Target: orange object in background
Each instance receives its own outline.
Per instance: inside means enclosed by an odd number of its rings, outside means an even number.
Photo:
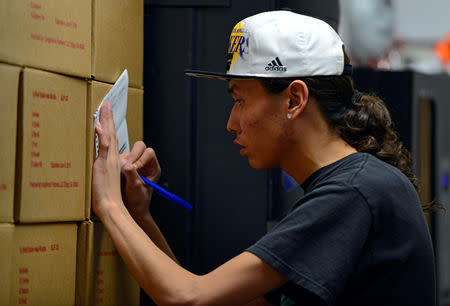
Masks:
[[[435,45],[434,49],[437,55],[441,60],[444,65],[448,64],[450,61],[450,31],[446,36]]]

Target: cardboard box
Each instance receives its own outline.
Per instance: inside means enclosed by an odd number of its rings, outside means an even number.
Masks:
[[[15,66],[0,64],[0,92],[2,93],[0,101],[0,106],[2,110],[0,113],[0,128],[1,132],[0,137],[0,167],[0,222],[14,222],[14,186],[15,174],[16,152],[17,109],[18,105],[19,81],[21,69]]]
[[[11,297],[11,285],[12,283],[11,278],[11,274],[17,271],[12,264],[14,245],[13,247],[14,239],[13,235],[14,231],[14,225],[10,224],[0,224],[0,276],[0,305],[13,305]]]
[[[0,224],[1,251],[0,257],[0,305],[8,305],[26,304],[31,305],[73,305],[75,300],[76,251],[77,243],[77,227],[75,223],[64,223],[59,224],[20,225],[6,224]]]
[[[80,221],[85,219],[85,204],[86,124],[87,86],[86,81],[47,72],[25,68],[22,75],[19,108],[18,145],[16,178],[15,219],[20,223],[39,222],[68,221]]]
[[[30,1],[0,1],[0,40],[1,44],[0,53],[0,61],[27,66],[83,77],[91,77],[91,31],[92,15],[91,0],[60,0],[56,1],[50,0],[34,0]]]
[[[93,0],[93,15],[92,30],[93,36],[92,75],[95,80],[112,83],[116,81],[125,68],[128,70],[130,87],[141,88],[143,83],[143,13],[144,5],[143,0],[124,1],[122,0]]]
[[[129,71],[130,85],[134,87],[141,88],[143,81],[143,0],[124,1],[120,0],[57,0],[34,0],[30,1],[0,1],[0,40],[2,44],[0,51],[0,61],[86,78],[93,78],[100,81],[113,83],[126,67]]]
[[[110,84],[94,81],[88,81],[88,100],[86,126],[87,133],[86,146],[86,196],[85,201],[86,205],[85,210],[85,215],[89,218],[91,215],[91,198],[92,168],[95,158],[94,139],[94,132],[93,117],[104,97],[113,86]],[[126,118],[127,122],[130,147],[137,141],[143,139],[143,89],[128,88],[127,109],[127,114]]]
[[[101,223],[94,223],[91,221],[86,221],[79,224],[78,235],[77,266],[76,291],[76,305],[139,305],[140,301],[140,287],[131,275],[120,257],[111,240],[108,234]]]

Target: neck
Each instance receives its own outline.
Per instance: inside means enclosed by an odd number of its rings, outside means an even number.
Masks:
[[[292,140],[290,147],[286,152],[281,160],[281,168],[296,180],[300,185],[314,172],[321,168],[337,161],[357,151],[340,137],[337,133],[330,129],[329,125],[323,120],[318,120],[314,119],[313,123],[306,120],[301,120],[296,122],[297,125],[293,130],[298,132],[290,139]]]
[[[281,167],[300,184],[301,184],[313,173],[319,169],[335,162],[353,153],[357,152],[356,150],[341,139],[337,139],[331,142],[325,143],[322,146],[312,147],[307,150],[301,148],[291,151],[290,157],[286,159]]]

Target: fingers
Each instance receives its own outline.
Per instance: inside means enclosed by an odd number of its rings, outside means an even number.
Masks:
[[[130,152],[125,152],[121,154],[120,155],[120,163],[121,169],[122,169],[124,165],[128,162],[129,158],[129,156]]]
[[[130,153],[123,157],[123,158],[128,159],[126,160],[133,164],[134,163],[140,158],[146,149],[146,146],[143,141],[139,141],[135,143]]]
[[[100,158],[106,159],[108,155],[110,141],[108,137],[105,133],[100,122],[96,122],[95,126],[95,130],[98,136],[99,145],[98,156]]]
[[[126,162],[123,166],[121,171],[124,175],[126,180],[126,184],[129,186],[134,186],[139,185],[141,179],[140,178],[134,165],[128,162]]]
[[[104,139],[103,144],[108,146],[108,152],[109,154],[118,152],[118,142],[114,124],[112,109],[112,104],[109,102],[107,102],[102,105],[100,112],[100,123],[103,131]],[[101,140],[99,144],[102,144]]]
[[[145,152],[147,148],[146,147],[143,141],[137,141],[134,145],[131,152],[125,152],[120,156],[121,168],[122,173],[126,176],[127,181],[133,180],[140,180],[137,170],[139,168],[137,164],[135,164],[142,156]]]
[[[157,181],[161,174],[161,169],[154,150],[151,148],[146,148],[145,142],[139,141],[134,144],[131,152],[125,152],[120,155],[121,172],[124,174],[128,182],[137,180],[140,181],[139,174],[145,176],[153,181]]]
[[[147,148],[140,157],[134,164],[135,168],[143,175],[150,178],[153,181],[157,181],[159,178],[161,173],[161,169],[158,161],[156,155],[155,151],[151,148]]]

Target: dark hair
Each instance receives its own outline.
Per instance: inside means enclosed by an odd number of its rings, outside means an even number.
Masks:
[[[332,76],[260,79],[264,87],[271,93],[279,93],[285,89],[295,80],[303,80],[306,84],[310,94],[318,103],[319,107],[332,128],[350,145],[360,152],[367,152],[396,167],[404,173],[418,192],[418,180],[410,167],[411,157],[410,153],[403,145],[394,129],[390,114],[384,102],[374,94],[365,94],[355,90],[352,78],[346,75]]]

